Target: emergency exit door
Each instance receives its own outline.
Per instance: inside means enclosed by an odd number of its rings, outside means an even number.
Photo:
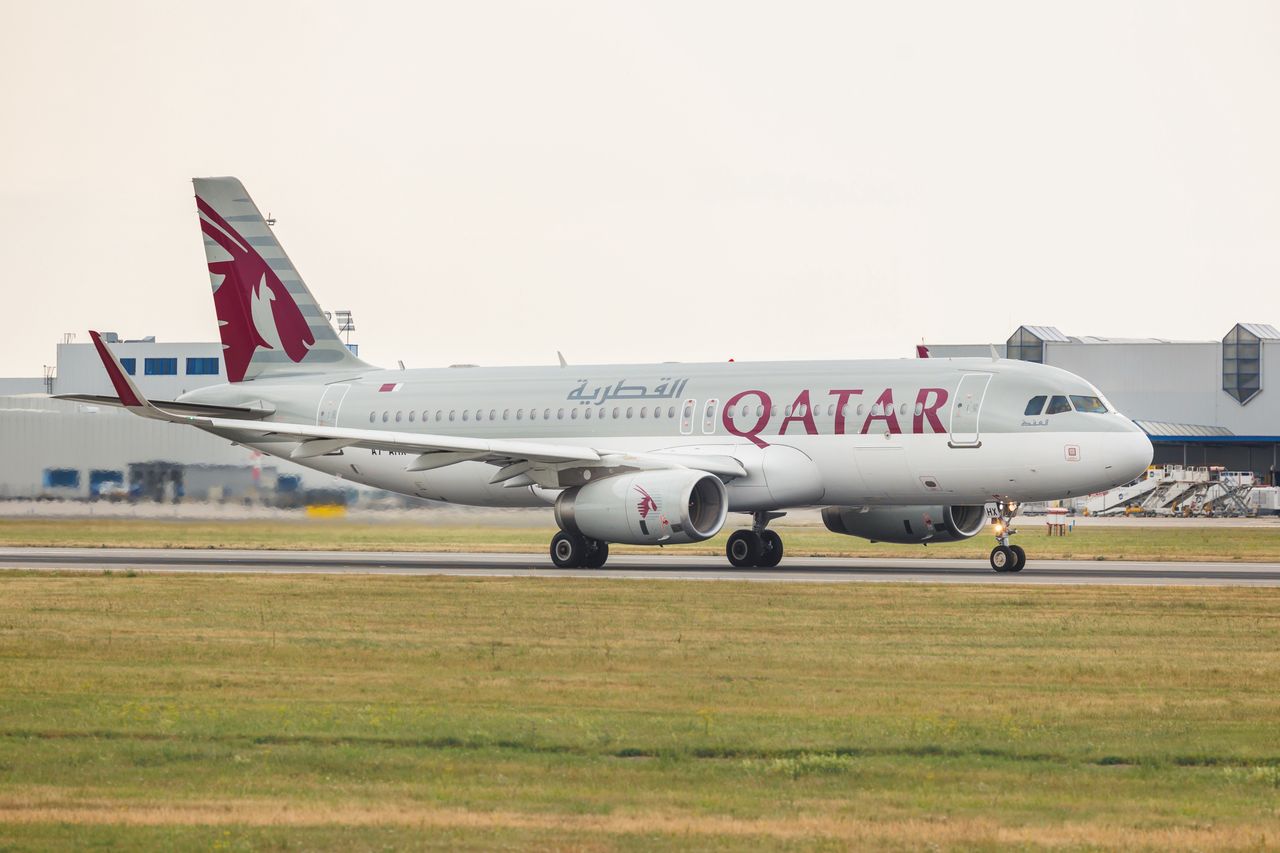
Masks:
[[[951,404],[950,437],[950,447],[980,447],[980,416],[983,399],[992,374],[982,373],[963,375]]]

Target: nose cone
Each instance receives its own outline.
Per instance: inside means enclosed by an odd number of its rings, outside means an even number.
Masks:
[[[1154,452],[1153,446],[1148,436],[1135,424],[1129,422],[1130,429],[1120,433],[1113,434],[1109,443],[1106,461],[1111,472],[1118,483],[1126,483],[1141,476],[1152,463]]]

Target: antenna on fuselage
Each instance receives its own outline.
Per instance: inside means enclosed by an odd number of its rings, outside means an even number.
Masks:
[[[1000,358],[995,344],[991,344],[990,347],[992,359],[993,362],[999,362]]]
[[[564,368],[568,366],[567,362],[561,351],[557,350],[557,355],[560,367]]]

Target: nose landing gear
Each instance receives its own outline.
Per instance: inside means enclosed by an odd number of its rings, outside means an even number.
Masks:
[[[779,564],[783,556],[784,548],[782,539],[776,532],[766,529],[771,520],[784,516],[782,512],[757,511],[753,513],[753,528],[736,531],[730,536],[726,545],[726,556],[732,565],[739,568],[773,568]]]
[[[1026,565],[1026,553],[1020,546],[1008,544],[1010,537],[1017,532],[1011,528],[1012,519],[1016,514],[1018,508],[1016,504],[998,501],[996,505],[999,516],[994,526],[997,545],[990,554],[990,565],[997,573],[1019,573]]]

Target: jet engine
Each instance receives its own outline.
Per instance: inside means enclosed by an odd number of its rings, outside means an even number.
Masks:
[[[822,511],[822,519],[829,530],[836,533],[864,538],[872,541],[900,544],[922,544],[965,540],[981,532],[986,519],[985,507],[981,505],[950,506],[825,507]]]
[[[703,472],[680,469],[645,471],[612,476],[565,491],[555,502],[555,517],[562,530],[607,542],[644,545],[688,543],[705,540],[717,534],[725,522],[728,506],[726,487],[719,478]]]

